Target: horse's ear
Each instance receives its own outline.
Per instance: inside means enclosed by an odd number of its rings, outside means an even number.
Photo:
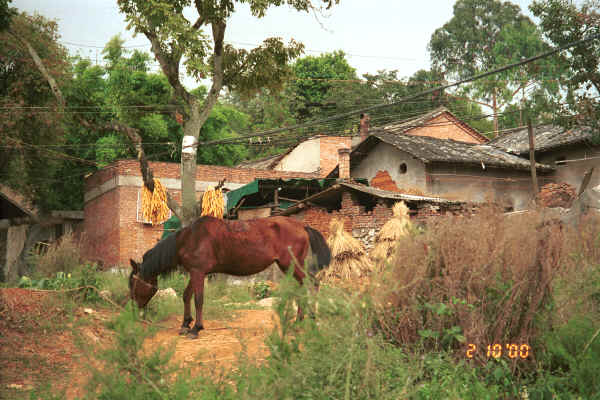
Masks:
[[[132,259],[130,259],[130,263],[132,267],[134,275],[135,274],[137,274],[139,270],[139,264],[137,263]]]

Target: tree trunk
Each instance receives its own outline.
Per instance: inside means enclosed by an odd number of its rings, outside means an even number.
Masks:
[[[226,26],[225,22],[214,22],[212,28],[214,41],[213,72],[213,82],[210,90],[201,108],[197,99],[191,96],[187,99],[190,107],[190,115],[184,126],[184,140],[182,144],[181,174],[182,192],[182,226],[185,227],[196,217],[196,196],[195,183],[197,163],[197,145],[201,128],[208,118],[212,109],[216,103],[223,84],[224,73],[223,70],[223,43]]]
[[[193,101],[190,110],[190,116],[184,127],[184,139],[182,143],[181,170],[182,210],[182,226],[187,226],[195,217],[196,194],[195,183],[197,163],[197,144],[202,123],[200,119],[199,108],[196,101]],[[191,136],[192,140],[184,140]]]

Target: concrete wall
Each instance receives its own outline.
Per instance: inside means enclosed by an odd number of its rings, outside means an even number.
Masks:
[[[351,169],[351,177],[364,178],[370,182],[380,173],[386,171],[399,189],[407,189],[411,188],[418,189],[424,192],[427,192],[425,165],[423,162],[387,143],[380,142],[369,153],[358,165]],[[404,172],[403,164],[406,168]]]
[[[320,165],[320,138],[314,138],[301,143],[288,154],[273,168],[278,171],[291,171],[314,172],[318,172]]]
[[[595,187],[600,185],[600,146],[579,145],[546,152],[540,154],[536,153],[536,157],[538,162],[556,166],[555,181],[560,183],[564,182],[574,186],[578,190],[584,174],[590,168],[595,167],[595,171],[592,175],[589,187]],[[569,160],[577,160],[560,164],[555,161],[560,159]]]
[[[507,169],[470,167],[463,165],[434,164],[427,167],[428,180],[428,193],[447,198],[474,202],[493,201],[516,210],[526,209],[533,196],[531,179],[529,171]],[[553,177],[546,175],[538,175],[539,186],[553,181]]]
[[[326,136],[322,136],[305,141],[301,143],[288,154],[281,159],[274,169],[278,171],[284,171],[319,172],[322,177],[327,175],[338,165],[338,149],[343,148],[350,148],[352,140],[350,137]]]

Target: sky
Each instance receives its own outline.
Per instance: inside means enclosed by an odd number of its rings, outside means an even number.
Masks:
[[[428,69],[430,65],[427,45],[433,32],[452,18],[454,0],[341,0],[339,4],[318,18],[312,14],[300,13],[288,7],[273,7],[262,20],[253,17],[246,6],[240,7],[228,22],[225,40],[237,47],[250,48],[269,37],[281,37],[286,41],[292,38],[305,44],[305,55],[316,55],[341,49],[346,53],[349,64],[357,70],[358,74],[375,73],[379,70],[398,70],[399,77],[408,77],[420,69]],[[142,34],[135,37],[126,28],[124,16],[120,14],[115,0],[13,0],[10,5],[28,13],[36,12],[59,23],[60,40],[72,53],[91,58],[93,62],[102,62],[101,50],[111,37],[118,34],[125,40],[125,45],[150,52],[150,44]],[[532,0],[512,0],[531,18],[528,7]],[[186,87],[195,86],[193,81],[185,79]]]

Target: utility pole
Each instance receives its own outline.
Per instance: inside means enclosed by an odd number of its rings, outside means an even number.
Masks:
[[[532,122],[530,117],[528,117],[528,123],[529,145],[529,153],[531,168],[532,184],[533,186],[534,196],[537,196],[539,189],[537,180],[535,160],[535,138],[533,132]]]

